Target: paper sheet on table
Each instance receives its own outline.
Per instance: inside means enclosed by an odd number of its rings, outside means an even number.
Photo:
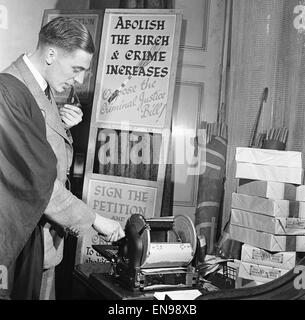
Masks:
[[[190,290],[172,291],[154,292],[154,297],[159,300],[165,300],[165,296],[167,295],[171,300],[194,300],[202,294],[199,290],[195,289],[194,290]]]

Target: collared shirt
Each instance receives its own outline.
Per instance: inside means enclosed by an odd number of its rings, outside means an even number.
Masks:
[[[25,53],[23,56],[23,59],[26,64],[32,73],[35,79],[38,83],[42,90],[44,92],[47,87],[47,83],[46,81],[39,72],[29,59],[27,55]]]

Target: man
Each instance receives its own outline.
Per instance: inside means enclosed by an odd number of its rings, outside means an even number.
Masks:
[[[57,176],[49,203],[44,211],[44,215],[40,223],[43,227],[44,255],[42,288],[40,294],[40,299],[54,299],[54,282],[55,266],[61,262],[63,251],[63,229],[67,230],[74,234],[80,235],[85,233],[92,226],[100,233],[104,235],[107,241],[116,241],[125,235],[118,222],[97,215],[83,202],[74,196],[66,189],[65,184],[72,159],[72,139],[68,129],[80,122],[82,118],[82,112],[78,107],[66,105],[60,112],[54,100],[53,91],[62,92],[69,89],[77,82],[82,83],[85,72],[89,69],[94,51],[94,44],[90,34],[86,28],[75,19],[64,17],[59,17],[51,21],[40,30],[36,51],[32,54],[24,54],[3,72],[13,75],[26,85],[34,97],[45,119],[46,125],[46,136],[57,158]]]
[[[46,138],[46,128],[44,119],[34,98],[25,85],[14,77],[8,74],[0,74],[0,204],[0,264],[1,268],[0,277],[0,299],[8,299],[13,287],[14,262],[19,255],[16,265],[17,273],[21,274],[25,271],[31,269],[31,274],[25,277],[23,281],[15,280],[16,284],[15,288],[20,285],[23,289],[24,296],[32,297],[40,294],[34,292],[33,288],[40,285],[39,277],[41,277],[43,264],[42,239],[38,223],[50,199],[57,174],[56,165],[56,157]]]

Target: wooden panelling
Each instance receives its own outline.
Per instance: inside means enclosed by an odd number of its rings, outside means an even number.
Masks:
[[[207,47],[208,35],[208,25],[210,4],[211,0],[194,0],[196,1],[176,1],[176,5],[181,9],[183,9],[185,26],[183,29],[181,37],[182,41],[182,48],[192,50],[201,50],[206,51]],[[194,8],[190,6],[190,2],[192,2],[192,5],[196,7],[196,11],[192,9]]]
[[[202,121],[215,122],[217,117],[217,112],[219,105],[224,37],[226,0],[191,0],[187,1],[177,0],[174,7],[183,10],[183,16],[182,33],[177,77],[176,96],[174,106],[176,112],[173,122],[173,134],[182,133],[183,130],[193,130],[195,136],[197,132],[198,124]],[[196,205],[198,189],[198,177],[187,174],[188,164],[175,166],[174,175],[175,182],[174,187],[174,213],[177,214],[183,212],[193,218],[194,210]]]

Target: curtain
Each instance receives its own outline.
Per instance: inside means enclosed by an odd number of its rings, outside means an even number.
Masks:
[[[272,127],[286,127],[289,131],[289,135],[286,150],[305,152],[305,143],[304,139],[305,129],[304,117],[305,97],[305,29],[296,29],[303,21],[299,13],[294,13],[295,7],[301,4],[299,0],[262,0],[258,1],[248,0],[234,0],[233,4],[232,37],[230,74],[227,110],[229,133],[227,161],[227,181],[225,187],[224,215],[223,226],[230,216],[231,196],[236,189],[237,181],[235,177],[235,155],[236,147],[245,147],[249,146],[252,131],[257,115],[261,97],[265,86],[269,89],[268,99],[264,107],[258,129],[258,134]]]

